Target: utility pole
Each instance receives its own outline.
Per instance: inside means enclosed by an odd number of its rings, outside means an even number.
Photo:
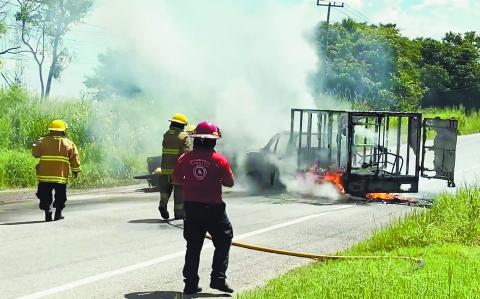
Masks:
[[[328,37],[329,28],[330,16],[331,8],[334,7],[339,8],[343,8],[344,6],[344,2],[325,1],[317,0],[317,6],[324,6],[328,7],[327,18],[326,24],[326,28],[325,47],[324,45],[325,53],[325,59],[327,59],[327,55]]]

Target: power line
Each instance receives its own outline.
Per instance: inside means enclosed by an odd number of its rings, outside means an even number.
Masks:
[[[328,3],[324,2],[326,1],[317,0],[317,6],[329,7],[328,8],[326,26],[326,34],[325,43],[324,47],[325,51],[324,55],[326,60],[328,59],[328,50],[327,52],[328,42],[329,31],[330,15],[331,9],[332,7],[337,8],[343,8],[344,6],[344,2],[336,2],[328,1]]]
[[[332,7],[339,8],[343,8],[344,6],[344,2],[337,2],[327,1],[317,0],[317,6],[323,6],[328,7],[327,18],[327,22],[326,20],[327,26],[327,31],[330,20],[330,15],[331,9]],[[329,3],[324,3],[327,2]]]
[[[351,10],[350,11],[347,7],[346,10],[347,11],[351,14],[352,14],[353,19],[358,19],[356,20],[363,22],[361,21],[368,23],[373,23],[371,22],[360,15]]]
[[[338,12],[339,12],[348,18],[353,18],[355,17],[341,10],[338,10]]]
[[[347,9],[346,12],[340,9],[340,10],[337,11],[346,17],[352,19],[356,19],[360,17],[366,21],[367,21],[366,19],[357,14],[351,10]]]
[[[360,11],[354,8],[350,5],[346,4],[346,9],[349,10],[363,19],[371,23],[377,23],[370,18],[364,14]]]

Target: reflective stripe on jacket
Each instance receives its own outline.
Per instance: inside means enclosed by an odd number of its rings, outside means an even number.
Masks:
[[[193,146],[191,139],[187,133],[180,128],[172,127],[164,134],[163,138],[162,147],[163,145],[162,154],[162,159],[161,163],[162,175],[171,175],[176,165],[178,159],[180,155],[191,150]]]
[[[70,168],[72,172],[80,172],[80,163],[78,150],[75,144],[66,137],[48,135],[40,139],[32,146],[32,153],[35,158],[39,158],[39,161],[36,167],[37,180],[40,182],[47,182],[67,184]]]

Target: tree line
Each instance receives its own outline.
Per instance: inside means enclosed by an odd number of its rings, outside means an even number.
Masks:
[[[342,98],[369,109],[384,109],[407,110],[416,109],[421,106],[464,106],[468,108],[480,108],[480,35],[475,32],[457,33],[449,32],[440,40],[429,38],[419,38],[411,39],[402,35],[395,24],[368,25],[349,18],[326,27],[325,23],[319,24],[315,31],[314,40],[322,65],[311,81],[314,91],[317,95],[326,92]]]
[[[327,27],[325,23],[321,23],[315,28],[312,40],[321,62],[317,72],[311,76],[310,83],[313,93],[318,96],[327,93],[351,102],[364,109],[410,110],[425,106],[457,106],[462,105],[468,109],[480,108],[480,35],[475,32],[457,33],[449,32],[440,40],[429,38],[409,38],[402,35],[395,24],[370,25],[348,18]],[[7,39],[7,31],[11,41],[5,49],[0,49],[0,60],[7,55],[30,55],[36,67],[40,96],[49,97],[54,80],[59,78],[72,59],[72,53],[65,41],[73,26],[81,22],[93,8],[93,0],[1,0],[0,5],[0,38]],[[125,50],[110,49],[99,55],[99,64],[84,82],[91,95],[98,99],[117,97],[135,97],[142,94],[141,83],[125,75],[132,73],[132,63],[124,63],[130,60],[132,54]],[[3,80],[9,85],[20,85],[21,79],[16,73],[12,76],[2,71]]]

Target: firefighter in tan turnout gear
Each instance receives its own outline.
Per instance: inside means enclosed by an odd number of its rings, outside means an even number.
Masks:
[[[192,142],[188,133],[184,130],[187,123],[187,117],[180,113],[176,113],[170,120],[170,129],[163,135],[161,170],[159,179],[160,197],[159,211],[163,219],[169,219],[169,215],[167,205],[173,190],[174,198],[174,215],[175,219],[183,219],[184,215],[183,208],[183,198],[181,186],[175,185],[172,184],[171,176],[176,165],[179,156],[192,149]]]
[[[36,171],[38,183],[38,187],[36,195],[40,201],[39,208],[45,211],[45,221],[52,221],[52,211],[51,209],[52,201],[55,208],[54,220],[58,220],[63,219],[62,212],[67,201],[66,188],[70,169],[75,179],[80,171],[80,165],[79,154],[76,146],[72,141],[65,137],[65,132],[67,128],[67,124],[61,120],[53,120],[48,127],[49,134],[39,139],[32,147],[32,153],[35,158],[39,158],[39,162],[36,167]],[[55,190],[53,201],[52,191]]]

